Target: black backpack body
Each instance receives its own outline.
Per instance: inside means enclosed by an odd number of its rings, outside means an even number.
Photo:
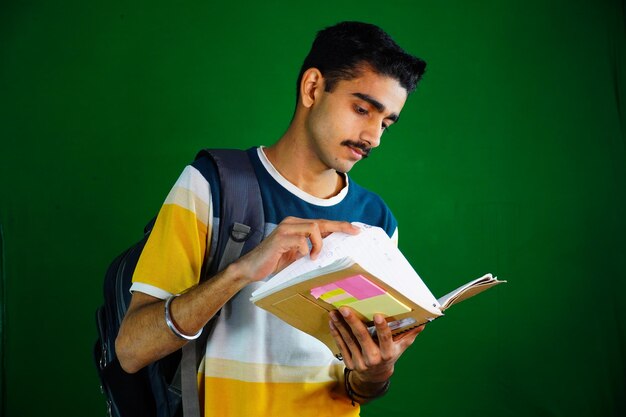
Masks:
[[[205,328],[201,338],[189,343],[179,350],[147,366],[134,374],[128,374],[121,368],[115,352],[115,340],[131,299],[130,289],[133,272],[155,222],[156,217],[144,228],[144,238],[118,256],[110,265],[106,273],[104,283],[104,304],[96,310],[96,321],[99,336],[94,347],[94,359],[101,383],[101,389],[106,398],[109,417],[199,417],[196,375],[199,358],[203,356],[209,331]],[[259,185],[246,151],[218,149],[200,151],[196,158],[208,156],[215,165],[219,178],[220,221],[211,229],[218,234],[217,244],[203,266],[203,279],[207,279],[256,246],[263,239],[264,225],[264,216]]]

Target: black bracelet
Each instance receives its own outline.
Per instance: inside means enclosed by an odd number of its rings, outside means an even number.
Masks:
[[[368,396],[357,393],[353,390],[349,381],[349,375],[353,370],[346,367],[344,370],[344,382],[345,390],[352,403],[353,406],[356,406],[355,401],[358,402],[358,401],[355,397],[368,400],[380,397],[386,394],[389,389],[390,384],[390,380],[385,381],[384,385],[379,391],[372,395]]]

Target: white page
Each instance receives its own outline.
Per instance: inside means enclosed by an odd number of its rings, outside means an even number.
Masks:
[[[362,237],[358,245],[353,246],[356,253],[353,254],[355,261],[374,275],[383,278],[391,286],[411,300],[423,307],[439,314],[439,303],[420,277],[394,243],[380,227],[364,226],[361,233]]]
[[[508,282],[506,281],[502,281],[497,279],[497,277],[493,277],[492,274],[488,273],[481,277],[469,282],[441,297],[438,300],[443,307],[444,305],[444,309],[450,307],[449,303],[453,300],[452,304],[457,301],[456,298],[460,295],[473,288],[478,288],[486,286],[490,287],[496,285]]]
[[[316,260],[311,260],[309,256],[299,259],[273,277],[253,293],[252,297],[271,292],[283,286],[295,276],[325,267],[341,258],[347,257],[352,259],[374,275],[383,278],[394,288],[418,304],[440,315],[439,304],[433,295],[396,246],[381,228],[370,226],[355,222],[354,224],[362,229],[358,235],[350,235],[343,233],[334,233],[324,238],[321,252]]]

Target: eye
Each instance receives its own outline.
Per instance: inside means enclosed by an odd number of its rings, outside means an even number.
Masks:
[[[368,114],[368,110],[358,105],[355,105],[354,108],[356,113],[357,113],[361,115],[366,115]]]
[[[390,124],[385,123],[382,123],[381,127],[382,131],[387,132],[388,132],[391,126],[391,122]]]

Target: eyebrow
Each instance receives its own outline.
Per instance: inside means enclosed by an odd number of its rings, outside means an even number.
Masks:
[[[379,113],[383,113],[386,109],[385,105],[371,96],[366,94],[356,92],[352,94],[352,95],[365,101],[374,106]],[[399,115],[393,113],[385,118],[392,120],[395,124],[399,119]]]

